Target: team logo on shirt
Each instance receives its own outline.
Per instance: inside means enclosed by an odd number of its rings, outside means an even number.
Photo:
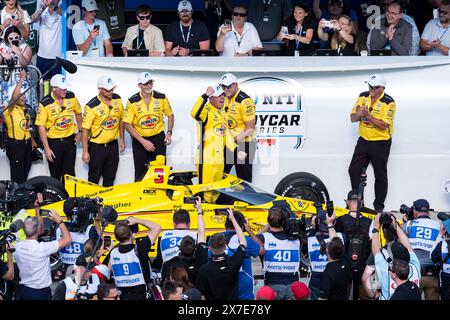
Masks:
[[[218,124],[213,128],[214,134],[218,135],[216,136],[221,136],[223,137],[225,135],[226,127],[223,123],[219,123],[221,124]]]
[[[72,117],[70,116],[62,116],[55,121],[55,125],[54,125],[57,130],[61,130],[63,131],[69,128],[71,124],[72,120]]]
[[[109,117],[101,123],[101,127],[106,130],[113,130],[117,127],[119,123],[119,119],[117,117],[111,116]]]
[[[140,118],[139,121],[138,120],[140,126],[145,129],[153,129],[160,120],[156,115],[154,115],[150,114],[152,115],[147,115]]]
[[[228,125],[230,129],[234,129],[237,125],[237,121],[234,118],[230,117],[228,119]]]
[[[20,128],[24,131],[31,131],[32,127],[32,125],[30,121],[25,119],[22,119],[19,124]]]

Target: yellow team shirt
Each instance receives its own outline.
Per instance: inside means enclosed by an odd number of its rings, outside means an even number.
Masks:
[[[362,119],[359,123],[359,135],[364,139],[370,141],[378,141],[391,139],[394,131],[394,127],[393,122],[396,110],[396,104],[392,97],[384,93],[380,97],[372,106],[371,103],[371,98],[368,91],[360,94],[360,95],[355,105],[352,110],[352,114],[356,112],[356,107],[359,106],[367,108],[370,114],[375,118],[383,121],[388,125],[387,129],[383,130],[375,126],[371,123]]]
[[[123,106],[120,95],[113,94],[110,107],[106,104],[97,96],[90,100],[85,107],[83,117],[82,128],[85,129],[90,130],[90,142],[101,144],[110,142],[117,139],[119,136],[119,126],[123,116]]]
[[[225,106],[228,107],[227,113],[228,117],[228,125],[230,129],[232,136],[235,137],[246,129],[245,122],[247,122],[255,120],[256,114],[255,115],[256,108],[253,100],[245,93],[239,90],[234,97],[225,99]],[[255,132],[252,136],[247,136],[243,141],[249,142],[253,140],[255,136]]]
[[[32,125],[31,120],[29,114],[25,111],[25,107],[16,105],[3,112],[4,119],[7,129],[8,138],[18,140],[27,140],[31,138],[30,130],[32,129]]]
[[[150,137],[158,134],[164,130],[164,115],[168,117],[172,115],[173,111],[167,98],[164,94],[153,90],[152,94],[152,98],[148,106],[146,104],[140,92],[129,98],[123,118],[123,122],[132,124],[136,131],[143,137]]]
[[[48,138],[54,139],[55,138],[65,138],[70,136],[77,132],[77,125],[74,118],[74,114],[78,115],[82,113],[81,106],[78,100],[75,96],[73,92],[67,91],[66,97],[65,97],[61,106],[55,99],[53,93],[50,94],[43,98],[41,102],[37,113],[35,125],[45,126]]]

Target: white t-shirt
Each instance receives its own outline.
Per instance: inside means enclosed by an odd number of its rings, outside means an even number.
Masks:
[[[243,35],[239,35],[232,23],[232,30],[225,35],[224,40],[224,51],[220,52],[220,56],[233,56],[237,53],[245,53],[250,51],[254,48],[261,48],[263,47],[261,42],[257,31],[253,24],[249,22],[245,22],[244,27]],[[221,34],[219,29],[218,36]]]
[[[2,24],[4,20],[5,22],[5,19],[10,18],[12,19],[12,16],[8,13],[6,11],[6,7],[4,7],[1,11],[0,16],[1,22]],[[31,23],[31,19],[27,11],[26,10],[22,10],[23,12],[23,20],[25,24],[29,24]],[[18,16],[17,10],[16,13]]]
[[[59,248],[58,241],[46,242],[39,242],[35,240],[22,240],[24,241],[17,242],[14,257],[20,272],[21,284],[34,289],[41,289],[49,287],[52,283],[51,274],[50,255],[58,252]]]
[[[422,39],[429,41],[433,41],[437,39],[441,40],[441,44],[447,47],[450,47],[450,25],[445,28],[441,25],[439,18],[431,20],[427,23],[422,34]],[[439,49],[435,48],[428,51],[426,53],[427,56],[445,56]]]
[[[96,24],[100,26],[99,32],[100,31],[99,35],[92,41],[90,46],[85,56],[95,56],[93,49],[98,48],[98,57],[104,57],[105,55],[104,40],[111,39],[106,25],[104,21],[96,19],[92,25],[88,25],[84,20],[81,20],[75,24],[72,30],[73,39],[76,45],[80,45],[84,43],[88,38],[90,33],[93,29]]]
[[[40,17],[39,30],[39,49],[37,55],[43,58],[48,59],[53,59],[57,56],[60,57],[62,48],[62,17],[56,12],[50,13],[47,7],[42,13]]]

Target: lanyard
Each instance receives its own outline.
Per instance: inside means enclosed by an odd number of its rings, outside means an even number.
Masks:
[[[186,46],[187,48],[188,43],[191,30],[192,24],[190,25],[188,30],[187,37],[185,38],[182,24],[180,22],[180,29],[181,35]]]
[[[269,10],[270,5],[272,0],[267,0],[269,1],[263,0],[264,12],[264,14],[267,14]]]
[[[296,34],[296,35],[301,36],[302,31],[303,27],[304,26],[300,26],[300,29],[298,33],[297,32],[297,24],[294,28],[294,30]],[[296,42],[296,49],[298,49],[300,44],[300,41],[299,40],[295,40]]]
[[[445,35],[449,28],[449,26],[447,26],[444,31],[439,38],[440,41],[444,35]]]
[[[144,39],[145,33],[144,35],[145,30],[143,31],[142,32],[142,38],[139,43],[140,29],[138,28],[137,32],[138,32],[136,40],[136,47],[137,45],[136,49],[141,49],[141,47],[144,41]]]
[[[90,34],[90,32],[94,29],[90,30],[89,31],[89,27],[87,23],[85,21],[84,23],[86,28],[89,34]],[[94,47],[97,48],[96,43],[96,38],[93,39]],[[94,22],[93,26],[95,26],[95,19]]]

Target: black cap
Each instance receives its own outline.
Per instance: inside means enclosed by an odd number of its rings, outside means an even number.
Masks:
[[[75,265],[84,267],[88,269],[88,270],[92,270],[97,265],[93,262],[87,263],[93,258],[89,255],[85,254],[81,254],[76,260]]]
[[[350,190],[347,196],[347,200],[349,201],[350,200],[358,200],[358,190],[354,189]]]
[[[413,205],[414,209],[415,210],[419,212],[428,212],[430,208],[430,206],[428,201],[424,199],[419,199],[415,201],[414,201]]]
[[[407,249],[401,243],[397,242],[393,242],[391,245],[391,249],[393,257],[393,259],[396,259],[405,261],[409,263],[410,257],[410,255]]]
[[[183,294],[183,300],[202,300],[202,295],[200,291],[198,289],[194,288],[189,288],[191,289],[187,289]]]
[[[77,206],[77,202],[76,198],[69,198],[65,200],[63,206],[63,210],[66,216],[72,216],[73,214],[73,209]]]

